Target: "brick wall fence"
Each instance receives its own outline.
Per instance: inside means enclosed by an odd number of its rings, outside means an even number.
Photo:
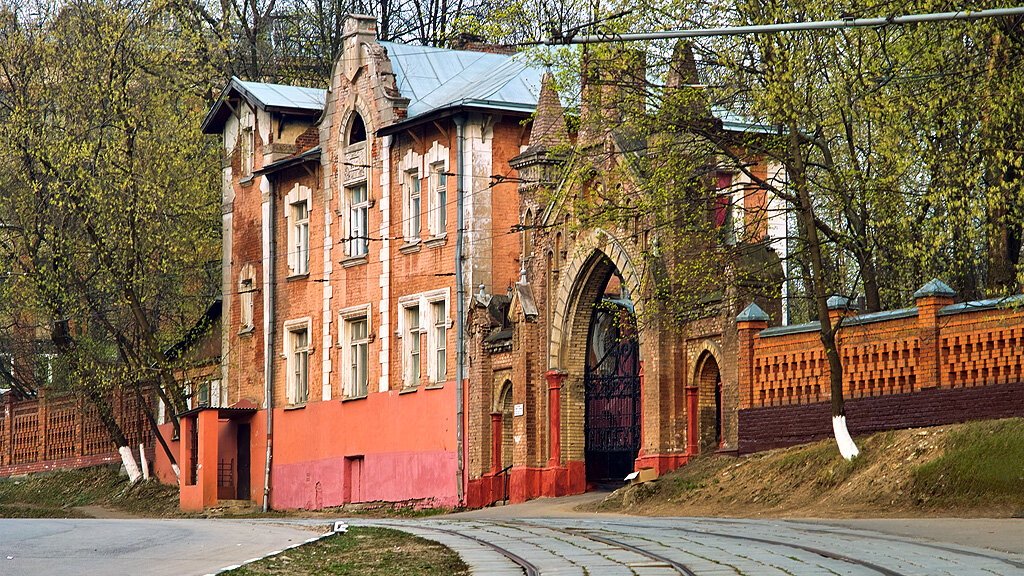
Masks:
[[[37,399],[3,402],[0,414],[0,477],[56,469],[70,469],[121,461],[107,431],[98,417],[96,408],[83,399],[72,396],[47,397],[43,391]],[[153,462],[153,439],[137,398],[115,396],[111,401],[115,417],[120,424],[131,446],[136,447],[141,443],[146,444],[148,461]]]
[[[861,434],[882,430],[953,423],[967,420],[1024,416],[1024,294],[1007,298],[953,304],[954,291],[935,279],[915,294],[916,307],[859,315],[838,297],[829,302],[833,321],[844,316],[837,340],[843,367],[843,385],[850,433]],[[739,453],[745,453],[806,442],[831,436],[829,368],[819,337],[818,322],[765,329],[767,317],[747,311],[737,319],[740,337],[740,372]]]

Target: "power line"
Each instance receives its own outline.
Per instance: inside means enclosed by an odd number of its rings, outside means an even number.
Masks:
[[[971,21],[986,18],[993,18],[1024,15],[1024,7],[1007,8],[973,11],[967,10],[963,11],[869,18],[845,18],[838,20],[826,20],[762,25],[734,26],[686,30],[671,30],[659,32],[621,34],[610,32],[577,37],[573,36],[566,37],[556,36],[542,42],[547,45],[587,44],[618,42],[729,36],[837,29],[858,28],[871,28],[922,23],[954,21]]]

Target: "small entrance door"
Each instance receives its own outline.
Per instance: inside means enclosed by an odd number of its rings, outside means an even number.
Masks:
[[[246,423],[239,423],[237,426],[236,444],[237,448],[237,461],[236,498],[240,500],[250,500],[250,471],[251,467],[250,448],[250,424]]]
[[[606,299],[595,312],[592,320],[584,380],[586,441],[585,452],[586,475],[589,482],[621,482],[634,468],[634,461],[640,449],[641,417],[640,361],[635,318],[627,306],[611,305]]]

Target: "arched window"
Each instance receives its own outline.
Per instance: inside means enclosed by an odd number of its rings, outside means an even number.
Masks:
[[[501,463],[502,469],[512,465],[514,445],[513,438],[513,417],[514,407],[512,393],[512,386],[511,381],[506,380],[501,391],[497,408],[502,414],[502,422]]]
[[[353,112],[353,116],[350,122],[347,138],[347,145],[351,145],[366,141],[367,137],[366,128],[363,120],[358,112]]]
[[[554,270],[560,270],[562,266],[562,234],[559,230],[555,236],[554,264]]]
[[[525,258],[532,254],[533,250],[533,217],[532,210],[528,209],[523,217],[522,228],[522,239],[523,243],[522,252],[522,256]]]

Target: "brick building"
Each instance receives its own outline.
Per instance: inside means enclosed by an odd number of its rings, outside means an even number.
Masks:
[[[218,484],[236,487],[231,497],[265,501],[274,508],[312,508],[378,500],[452,506],[465,500],[465,467],[459,447],[468,440],[457,422],[463,410],[458,379],[459,284],[503,292],[518,278],[518,201],[510,161],[530,137],[526,121],[534,110],[540,75],[520,59],[488,50],[453,50],[377,42],[373,18],[350,16],[345,25],[344,47],[327,91],[232,80],[204,123],[204,132],[223,136],[224,205],[224,343],[221,404],[189,414],[182,424],[183,507],[194,509],[217,502]],[[458,225],[464,220],[464,237],[460,246]]]
[[[619,482],[638,468],[651,467],[662,473],[684,464],[700,451],[737,450],[739,394],[737,315],[743,303],[756,300],[781,322],[780,298],[766,298],[782,283],[778,251],[785,251],[785,218],[766,210],[777,200],[750,184],[750,177],[723,159],[717,159],[698,201],[684,208],[706,218],[710,230],[725,223],[715,211],[724,197],[735,210],[733,234],[729,235],[732,251],[749,253],[772,274],[756,290],[736,290],[710,295],[702,312],[681,326],[668,320],[670,315],[655,295],[655,281],[648,257],[669,235],[682,244],[702,241],[670,228],[657,231],[652,219],[642,214],[595,224],[578,202],[599,187],[621,187],[624,198],[641,193],[640,171],[628,169],[635,150],[657,147],[658,135],[640,143],[632,129],[623,82],[606,82],[609,72],[601,70],[583,74],[583,103],[579,130],[571,131],[550,77],[545,77],[528,147],[510,163],[520,173],[519,208],[522,236],[522,277],[506,295],[479,294],[474,300],[472,325],[475,363],[470,375],[470,428],[471,502],[488,503],[508,496],[513,501],[583,492],[590,485]],[[781,178],[779,167],[737,149],[736,154],[762,180]],[[757,131],[758,127],[715,119],[706,107],[697,114],[724,134]],[[677,52],[674,68],[686,70],[686,52]],[[683,78],[677,76],[667,90],[682,90]]]
[[[703,161],[700,194],[678,209],[703,217],[713,237],[692,237],[686,229],[654,228],[647,216],[596,224],[577,210],[576,201],[601,186],[619,186],[627,195],[641,192],[641,172],[627,170],[638,143],[630,122],[615,82],[593,83],[605,72],[585,75],[580,121],[569,122],[551,80],[521,59],[478,44],[455,50],[377,42],[372,18],[350,15],[329,91],[232,80],[204,122],[204,132],[221,135],[223,144],[223,336],[219,383],[210,392],[210,405],[187,412],[181,425],[182,508],[197,509],[228,499],[256,500],[275,508],[318,508],[372,500],[453,507],[576,493],[648,466],[663,474],[705,451],[738,453],[820,437],[828,433],[827,370],[810,325],[786,326],[784,271],[788,222],[779,200],[750,182],[783,180],[782,168],[737,146]],[[962,311],[942,289],[932,285],[916,308],[851,319],[840,338],[849,373],[850,430],[859,431],[1024,413],[1019,386],[1024,316],[997,303],[969,303]],[[700,312],[671,323],[650,255],[670,264],[682,257],[658,247],[686,244],[717,255],[722,242],[734,257],[709,283]],[[763,128],[698,105],[695,120],[726,142],[766,136]],[[695,84],[692,57],[678,49],[669,91]],[[645,147],[678,138],[685,129],[639,142]],[[738,280],[745,266],[762,272]],[[924,417],[908,417],[919,403]]]

